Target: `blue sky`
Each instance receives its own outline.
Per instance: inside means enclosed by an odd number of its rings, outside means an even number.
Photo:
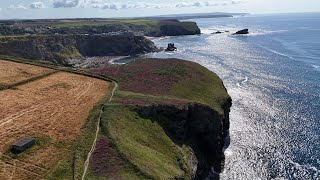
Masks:
[[[22,19],[31,18],[47,18],[96,17],[127,17],[146,16],[166,14],[208,12],[233,12],[262,13],[275,13],[298,12],[320,12],[320,0],[181,0],[177,1],[171,0],[119,0],[115,1],[107,0],[0,0],[0,19],[5,19],[18,18]]]

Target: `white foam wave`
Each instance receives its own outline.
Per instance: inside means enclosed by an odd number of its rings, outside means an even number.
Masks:
[[[228,157],[228,156],[232,156],[233,153],[231,149],[229,148],[224,151],[224,155]]]
[[[127,63],[123,63],[115,62],[124,58],[128,58],[131,56],[122,56],[120,57],[113,58],[108,62],[111,64],[118,65],[122,65]]]
[[[295,59],[293,57],[283,53],[267,48],[263,47],[262,48],[271,52],[278,55],[292,59]]]
[[[313,68],[319,71],[320,71],[320,66],[318,65],[312,65]]]
[[[287,32],[289,30],[272,30],[274,31],[270,30],[269,31],[267,30],[251,30],[251,31],[249,30],[250,33],[244,36],[259,36],[272,34],[279,33]]]
[[[240,83],[237,83],[238,88],[239,87],[243,87],[241,86],[245,85],[248,80],[248,79],[247,75],[243,80],[242,79]]]
[[[299,169],[301,168],[306,169],[313,171],[317,173],[320,173],[320,170],[313,166],[309,164],[303,165],[300,164],[291,160],[289,160],[289,164],[290,162],[295,167]]]

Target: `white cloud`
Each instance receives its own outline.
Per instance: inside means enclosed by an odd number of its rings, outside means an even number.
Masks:
[[[164,7],[158,4],[153,4],[141,2],[137,2],[133,3],[132,2],[122,3],[106,3],[100,0],[90,0],[85,2],[84,2],[81,7],[99,8],[104,9],[118,10],[123,9],[133,9],[150,8],[156,8],[158,9]]]
[[[12,9],[27,9],[27,7],[26,7],[21,3],[17,5],[10,5],[7,9],[11,10]]]
[[[132,1],[125,2],[121,2],[109,3],[108,4],[106,0],[54,0],[53,3],[53,7],[56,8],[71,8],[75,7],[88,8],[93,8],[108,9],[112,10],[131,9],[153,8],[155,9],[172,8],[198,7],[202,7],[221,6],[237,4],[241,3],[241,0],[220,0],[219,2],[213,3],[209,1],[205,1],[187,2],[181,2],[175,3],[175,2],[163,4],[156,3],[138,2],[130,2]]]
[[[45,8],[45,6],[43,2],[33,2],[29,7],[32,9],[38,9]]]
[[[53,7],[56,8],[69,8],[76,7],[80,6],[83,2],[83,0],[54,0],[53,3]]]
[[[117,10],[121,7],[118,7],[118,5],[113,3],[109,4],[102,4],[104,5],[100,8],[104,9],[108,9]]]
[[[15,7],[18,9],[26,9],[28,8],[23,5],[23,4],[19,4]]]
[[[199,1],[191,3],[192,2],[184,2],[178,3],[174,6],[177,8],[194,7],[206,7],[221,6],[232,5],[241,3],[241,1],[237,0],[239,1],[231,0],[233,1],[227,0],[229,1],[222,1],[213,3],[208,1],[202,2],[204,1]]]

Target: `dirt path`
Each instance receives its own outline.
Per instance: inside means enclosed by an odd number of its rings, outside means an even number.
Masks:
[[[94,152],[96,145],[96,143],[100,129],[101,116],[103,112],[103,108],[99,111],[101,111],[99,116],[96,130],[95,138],[91,149],[84,164],[84,171],[82,176],[82,180],[86,179],[85,178],[86,173],[89,166],[90,160],[91,157],[93,152]],[[111,93],[111,94],[110,98],[108,102],[111,102],[114,94],[117,88],[118,88],[118,84],[115,82],[114,81],[115,85]]]

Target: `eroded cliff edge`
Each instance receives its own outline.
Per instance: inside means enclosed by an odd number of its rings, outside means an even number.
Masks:
[[[125,173],[134,174],[139,173],[139,178],[154,179],[205,179],[213,170],[218,173],[222,171],[224,158],[223,149],[229,126],[229,113],[232,102],[220,78],[215,74],[196,63],[175,59],[147,59],[137,61],[121,66],[113,66],[90,70],[91,73],[110,76],[117,79],[120,88],[115,95],[113,101],[105,107],[105,112],[102,121],[103,133],[106,139],[113,144],[120,158],[128,165],[135,167]],[[102,167],[95,163],[91,167],[92,177],[118,178],[123,176],[116,173],[102,173],[113,171],[115,166],[118,172],[124,171],[125,167],[116,163],[108,167]],[[218,174],[213,174],[216,179]]]
[[[225,143],[225,139],[229,128],[229,117],[221,115],[208,106],[200,104],[190,104],[183,108],[178,108],[175,106],[162,105],[156,106],[141,107],[138,111],[140,116],[146,118],[151,119],[161,125],[165,130],[168,136],[172,139],[174,143],[181,146],[184,145],[190,146],[194,152],[197,160],[197,165],[195,174],[193,176],[194,179],[204,179],[210,174],[213,169],[216,173],[220,173],[222,171],[224,158],[223,148]],[[231,104],[231,100],[228,100],[225,105],[225,113],[229,115]]]

